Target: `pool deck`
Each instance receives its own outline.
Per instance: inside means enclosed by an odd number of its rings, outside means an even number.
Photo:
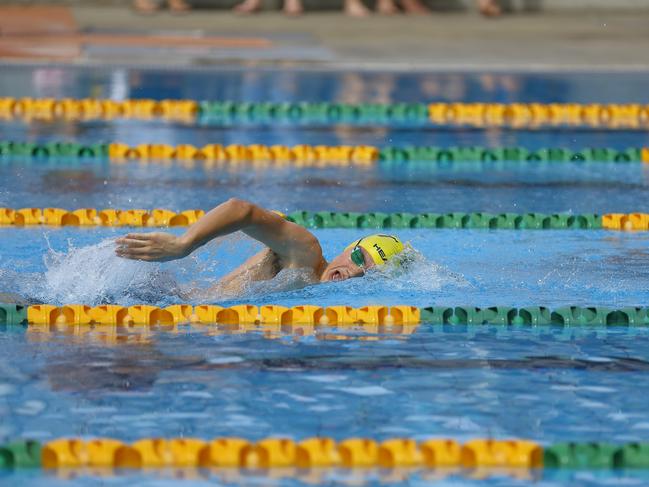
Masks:
[[[127,64],[178,67],[200,67],[233,62],[256,64],[288,64],[309,67],[342,67],[419,70],[511,70],[518,71],[553,70],[649,70],[649,10],[618,10],[551,11],[539,13],[514,13],[492,21],[472,12],[436,12],[422,17],[402,16],[388,17],[375,15],[369,18],[355,19],[336,13],[308,13],[299,18],[288,18],[276,12],[241,17],[222,10],[198,10],[182,15],[162,13],[151,16],[138,15],[128,8],[114,7],[72,6],[71,11],[74,27],[34,38],[31,46],[25,36],[0,35],[0,60],[25,63],[52,61],[97,64]]]

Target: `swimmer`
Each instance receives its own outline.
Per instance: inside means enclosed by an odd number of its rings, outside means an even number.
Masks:
[[[163,262],[183,258],[213,239],[239,231],[264,244],[266,248],[250,258],[243,264],[220,280],[219,286],[235,292],[242,287],[244,281],[264,281],[272,279],[281,271],[287,269],[307,269],[312,277],[312,282],[340,281],[363,276],[367,270],[386,263],[405,248],[396,236],[386,235],[372,235],[355,240],[339,255],[329,263],[325,259],[318,239],[306,229],[287,220],[277,212],[267,210],[249,202],[233,198],[213,209],[188,228],[184,234],[179,236],[161,232],[147,233],[131,233],[116,240],[116,255],[128,259]]]

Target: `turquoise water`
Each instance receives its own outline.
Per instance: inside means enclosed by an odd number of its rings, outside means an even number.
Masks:
[[[45,441],[61,436],[108,437],[129,441],[148,436],[242,436],[253,440],[268,436],[305,437],[322,434],[340,439],[357,435],[383,439],[393,436],[471,438],[529,438],[546,445],[561,441],[649,441],[649,414],[646,409],[649,330],[641,328],[449,327],[427,324],[413,330],[315,329],[303,336],[292,330],[261,329],[244,333],[215,329],[135,330],[122,335],[103,330],[78,335],[68,328],[41,332],[12,327],[0,330],[0,439],[29,438]],[[360,169],[211,169],[131,163],[121,166],[57,161],[13,160],[0,162],[0,206],[207,209],[235,195],[279,210],[561,212],[649,211],[647,169],[639,164],[422,165]],[[285,274],[236,296],[211,295],[214,304],[349,305],[387,304],[492,306],[561,305],[646,306],[649,234],[600,231],[544,231],[406,230],[398,233],[418,251],[412,266],[371,273],[363,279],[295,289]],[[647,101],[646,75],[446,75],[257,70],[177,73],[99,69],[15,68],[0,73],[0,95],[229,98],[235,100],[444,101]],[[113,240],[126,229],[0,228],[0,293],[16,293],[31,302],[98,304],[102,303],[166,305],[186,301],[177,294],[205,288],[260,248],[239,234],[216,241],[189,258],[164,264],[124,261],[113,256]],[[21,140],[57,140],[189,143],[368,143],[380,146],[408,144],[460,145],[464,144],[624,148],[648,144],[646,132],[534,132],[430,130],[425,128],[191,127],[116,122],[25,126],[20,123],[2,123],[3,137]],[[647,472],[543,472],[520,479],[502,476],[481,480],[455,474],[440,480],[439,485],[647,485]],[[166,485],[176,481],[174,473],[126,474],[103,477],[88,473],[69,479],[66,473],[3,472],[0,481],[12,485]],[[308,479],[273,479],[253,474],[237,479],[220,472],[193,472],[183,484],[306,485]],[[361,230],[316,230],[328,258],[362,235]],[[364,484],[430,485],[430,473],[416,473],[404,480],[374,470],[361,479]],[[349,473],[331,472],[321,480],[331,484],[350,483]],[[365,89],[352,91],[360,79]]]
[[[588,472],[546,471],[542,474],[514,477],[503,474],[497,474],[487,479],[480,476],[473,478],[456,473],[437,472],[433,473],[386,473],[371,471],[351,474],[342,472],[325,472],[321,475],[313,476],[304,475],[301,480],[274,479],[249,473],[242,475],[230,472],[201,472],[188,474],[187,472],[157,472],[145,474],[121,474],[118,478],[111,474],[95,475],[89,474],[78,478],[73,474],[22,475],[20,480],[35,486],[75,486],[102,483],[106,485],[152,485],[159,486],[186,485],[206,486],[223,485],[280,485],[284,486],[303,485],[381,485],[424,486],[433,485],[445,487],[461,485],[466,486],[476,486],[487,485],[499,487],[534,485],[545,487],[560,485],[596,486],[605,485],[623,485],[639,486],[646,485],[649,478],[646,472]]]
[[[648,258],[649,235],[645,233],[625,234],[600,230],[565,231],[449,230],[404,230],[397,233],[418,251],[415,263],[405,268],[373,271],[364,278],[291,290],[288,277],[279,276],[271,282],[252,285],[243,296],[233,297],[215,293],[209,297],[215,302],[229,304],[238,303],[296,305],[303,304],[330,305],[409,304],[422,307],[434,305],[509,306],[543,305],[553,307],[568,305],[639,306],[648,301],[649,270],[645,264]],[[235,235],[215,242],[186,259],[163,264],[129,261],[115,257],[113,239],[125,233],[124,229],[6,229],[0,229],[3,246],[0,264],[0,292],[15,292],[32,300],[60,305],[69,303],[130,305],[144,302],[161,306],[187,301],[175,294],[208,287],[262,247],[246,237]],[[316,230],[328,258],[332,258],[348,244],[363,235],[362,230]]]

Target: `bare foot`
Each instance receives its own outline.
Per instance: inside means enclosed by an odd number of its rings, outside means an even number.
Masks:
[[[286,15],[291,16],[300,16],[303,12],[303,8],[301,0],[285,0],[284,3],[283,11]]]
[[[344,6],[344,10],[345,14],[350,16],[357,17],[365,17],[370,15],[370,11],[364,5],[361,0],[345,0]]]
[[[413,14],[417,14],[419,15],[423,14],[427,14],[430,12],[429,8],[425,5],[419,0],[402,0],[402,4],[404,9],[406,13]]]
[[[191,6],[183,0],[168,0],[168,4],[169,8],[172,13],[183,13],[188,11],[191,10]]]
[[[151,14],[156,12],[160,10],[161,6],[161,1],[157,0],[133,0],[133,6],[138,13],[145,14]]]
[[[393,15],[399,13],[399,11],[394,2],[394,0],[378,0],[376,8],[377,12],[384,15]]]
[[[491,17],[495,17],[501,15],[502,11],[496,0],[478,0],[478,6],[479,10],[484,16]]]
[[[238,13],[244,14],[248,14],[256,12],[260,10],[261,6],[261,0],[245,0],[234,7],[233,10]]]

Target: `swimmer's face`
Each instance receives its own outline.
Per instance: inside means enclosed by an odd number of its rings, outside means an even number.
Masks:
[[[375,265],[371,257],[366,250],[361,248],[364,256],[364,261],[367,263],[363,268],[352,261],[351,254],[354,248],[351,248],[346,250],[331,261],[324,271],[321,277],[321,282],[337,281],[341,281],[356,277],[362,277],[367,269],[374,267]]]

